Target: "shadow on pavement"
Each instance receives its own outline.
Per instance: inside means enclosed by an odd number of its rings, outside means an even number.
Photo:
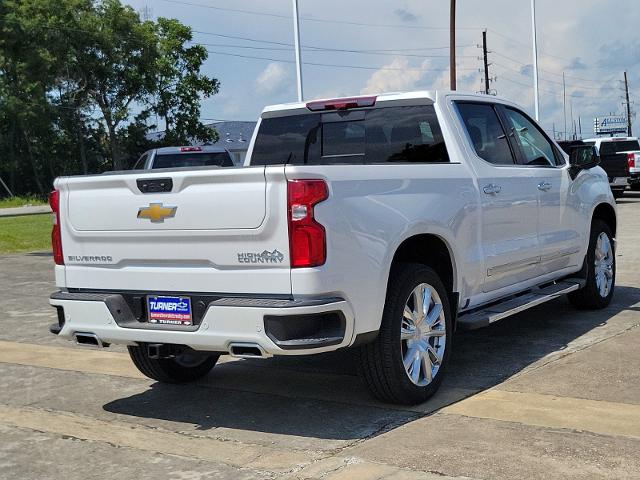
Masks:
[[[178,386],[156,383],[146,392],[109,402],[103,408],[109,412],[137,417],[150,418],[193,424],[203,431],[217,427],[323,439],[354,440],[371,437],[401,425],[474,393],[497,385],[549,354],[564,351],[569,343],[587,333],[605,326],[612,317],[625,310],[639,310],[635,305],[640,302],[640,289],[622,286],[617,288],[611,307],[601,311],[577,311],[563,298],[520,314],[481,330],[456,334],[451,364],[440,392],[426,404],[413,408],[400,408],[379,403],[371,399],[357,376],[353,358],[349,350],[307,357],[279,357],[266,360],[246,360],[223,363],[217,366],[207,378],[197,384]]]

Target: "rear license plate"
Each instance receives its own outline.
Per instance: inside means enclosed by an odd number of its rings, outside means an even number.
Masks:
[[[163,296],[147,296],[148,319],[149,323],[177,325],[193,325],[192,318],[191,301],[189,297]]]
[[[627,185],[628,183],[628,179],[625,177],[615,177],[613,180],[613,184],[616,185]]]

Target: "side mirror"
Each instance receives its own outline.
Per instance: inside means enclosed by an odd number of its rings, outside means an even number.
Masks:
[[[586,145],[581,145],[572,148],[570,152],[570,173],[573,180],[581,170],[585,170],[593,168],[600,164],[600,159],[594,146]]]

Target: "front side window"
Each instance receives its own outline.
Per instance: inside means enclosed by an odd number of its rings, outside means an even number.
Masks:
[[[490,163],[498,165],[514,165],[515,161],[504,130],[493,106],[489,104],[481,103],[461,103],[457,104],[463,122],[476,153],[479,157]]]
[[[505,108],[505,114],[510,127],[514,134],[512,138],[515,138],[523,154],[525,165],[536,166],[556,166],[556,159],[555,150],[552,144],[546,137],[538,127],[519,111],[509,108]]]

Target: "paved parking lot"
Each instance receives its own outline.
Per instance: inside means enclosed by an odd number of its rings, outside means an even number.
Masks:
[[[101,351],[78,348],[49,334],[46,327],[56,319],[46,300],[53,287],[51,259],[47,254],[0,256],[0,288],[3,292],[0,337],[0,479],[174,479],[179,480],[273,478],[353,479],[536,478],[640,478],[640,195],[629,194],[619,202],[618,285],[612,306],[601,312],[577,312],[562,298],[482,330],[456,335],[452,367],[441,391],[429,403],[413,408],[392,407],[372,401],[357,377],[349,352],[294,359],[236,360],[225,357],[206,379],[192,386],[162,386],[139,375],[120,346]]]

